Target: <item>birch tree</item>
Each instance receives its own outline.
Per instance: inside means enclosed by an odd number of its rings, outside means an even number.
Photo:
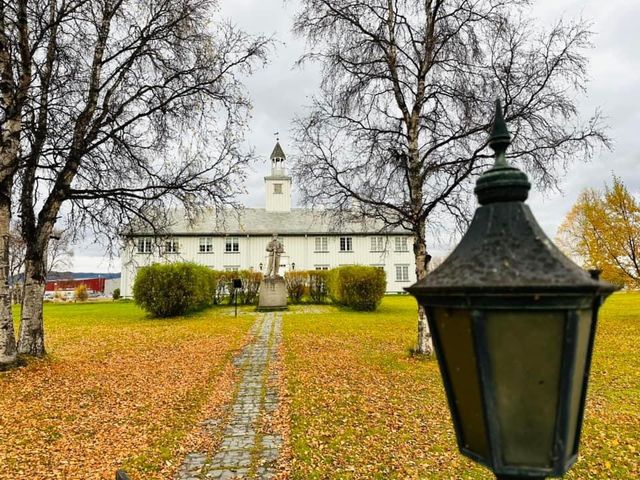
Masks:
[[[502,99],[507,120],[514,133],[510,160],[521,165],[541,185],[551,186],[565,164],[575,158],[589,158],[595,146],[607,143],[598,113],[583,121],[579,119],[574,96],[584,91],[586,83],[586,49],[590,47],[591,34],[586,23],[557,21],[548,31],[539,30],[528,16],[529,1],[522,0],[303,0],[293,30],[307,40],[308,50],[300,62],[317,62],[322,68],[320,93],[314,98],[308,114],[294,122],[300,147],[294,172],[307,205],[330,205],[343,214],[381,219],[388,229],[401,227],[412,232],[417,280],[423,279],[427,273],[429,255],[426,235],[428,223],[452,217],[464,226],[471,212],[473,177],[489,166],[491,154],[485,148],[496,96]],[[431,344],[424,310],[419,309],[417,353],[430,354]]]
[[[0,1],[0,368],[13,364],[16,359],[16,351],[15,336],[11,311],[11,293],[9,283],[9,254],[12,188],[15,174],[19,166],[20,143],[25,105],[27,101],[29,86],[32,74],[32,66],[30,61],[27,0],[19,0],[11,2]]]
[[[250,105],[240,82],[259,63],[263,62],[270,40],[250,37],[217,17],[217,3],[213,0],[20,0],[25,6],[24,64],[31,68],[18,128],[19,174],[14,176],[21,232],[26,245],[24,296],[17,352],[37,356],[45,355],[42,304],[50,239],[61,216],[68,218],[66,226],[81,234],[89,230],[112,241],[127,224],[138,221],[155,224],[170,207],[183,204],[190,212],[203,205],[229,203],[240,190],[244,167],[251,157],[239,149]],[[11,32],[5,54],[14,58],[23,40],[16,26]],[[6,11],[14,2],[0,0]]]

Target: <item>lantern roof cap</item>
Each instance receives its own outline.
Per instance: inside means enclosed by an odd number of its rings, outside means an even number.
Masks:
[[[614,291],[615,287],[609,283],[600,281],[574,263],[561,252],[546,235],[535,219],[528,206],[521,202],[490,203],[478,208],[468,230],[457,247],[442,264],[422,280],[408,289],[412,293],[454,293],[478,291],[509,292],[556,292],[560,291],[577,292]]]

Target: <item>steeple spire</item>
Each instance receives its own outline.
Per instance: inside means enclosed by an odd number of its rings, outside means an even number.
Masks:
[[[278,140],[270,156],[272,168],[269,176],[265,177],[266,197],[266,211],[274,211],[287,212],[291,210],[291,178],[286,173],[284,165],[286,157]]]
[[[278,140],[272,152],[270,157],[272,160],[277,159],[281,159],[283,162],[286,158],[286,157]]]
[[[270,156],[272,164],[272,169],[271,176],[281,176],[285,175],[284,162],[286,157],[278,140]]]

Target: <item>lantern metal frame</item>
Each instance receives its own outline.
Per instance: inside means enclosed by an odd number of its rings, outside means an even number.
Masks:
[[[485,302],[471,307],[472,327],[475,332],[472,336],[482,400],[484,417],[490,461],[468,449],[463,444],[464,434],[452,384],[450,380],[449,366],[444,357],[439,331],[434,321],[435,315],[434,309],[438,307],[451,308],[459,308],[460,303],[455,307],[449,302],[433,301],[427,309],[427,316],[435,350],[439,360],[439,368],[454,426],[458,448],[464,455],[489,468],[500,476],[531,478],[540,478],[564,474],[577,460],[588,385],[588,379],[592,358],[594,341],[597,323],[598,299],[591,306],[592,314],[584,373],[584,384],[580,395],[577,428],[570,456],[561,455],[564,443],[570,433],[568,427],[570,421],[569,412],[569,383],[560,382],[559,389],[557,415],[555,422],[555,434],[553,439],[555,463],[552,469],[538,468],[518,468],[505,466],[500,455],[501,450],[500,427],[495,415],[497,410],[495,396],[494,381],[492,377],[489,353],[486,348],[487,344],[485,325],[487,310],[510,309],[517,309],[517,305],[529,307],[533,296],[511,297],[517,302],[506,305],[495,304],[490,306]],[[551,304],[535,309],[544,310],[565,310],[565,330],[564,334],[560,378],[572,378],[576,367],[575,342],[570,341],[575,338],[578,320],[577,309],[566,304],[560,303],[550,308]]]
[[[495,164],[477,182],[475,192],[481,205],[462,240],[451,255],[436,269],[425,278],[406,290],[415,296],[425,309],[455,430],[459,450],[467,457],[490,468],[500,478],[542,478],[564,474],[577,460],[596,330],[598,310],[604,299],[617,288],[609,283],[600,281],[596,271],[586,272],[565,257],[546,236],[525,204],[530,186],[526,174],[507,164],[505,152],[511,140],[500,104],[496,101],[496,110],[489,144],[496,154]],[[562,338],[560,343],[558,384],[553,387],[557,403],[554,407],[553,432],[548,466],[510,464],[504,460],[495,382],[492,370],[492,354],[489,350],[487,328],[490,312],[507,311],[518,312],[544,311],[562,313]],[[439,307],[470,315],[470,338],[475,368],[473,380],[478,382],[485,445],[480,450],[487,450],[484,456],[465,446],[465,433],[450,370],[455,360],[446,356],[437,319]],[[579,322],[588,319],[587,310],[591,313],[586,350],[578,351],[586,344],[578,342]],[[577,362],[584,359],[584,373],[576,379]],[[573,426],[576,413],[577,406],[577,423]]]

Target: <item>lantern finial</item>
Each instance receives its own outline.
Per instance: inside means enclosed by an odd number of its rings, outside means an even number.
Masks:
[[[495,105],[495,114],[494,121],[489,141],[489,145],[494,151],[496,155],[496,164],[507,166],[505,153],[507,148],[511,142],[511,136],[505,122],[500,100],[496,98]]]
[[[495,114],[492,128],[488,143],[495,153],[495,162],[492,168],[485,172],[477,181],[475,190],[479,203],[483,205],[488,203],[518,201],[523,201],[527,199],[529,190],[531,186],[525,173],[518,169],[509,165],[506,160],[506,149],[511,143],[511,136],[507,127],[500,101],[497,99],[495,103]]]

